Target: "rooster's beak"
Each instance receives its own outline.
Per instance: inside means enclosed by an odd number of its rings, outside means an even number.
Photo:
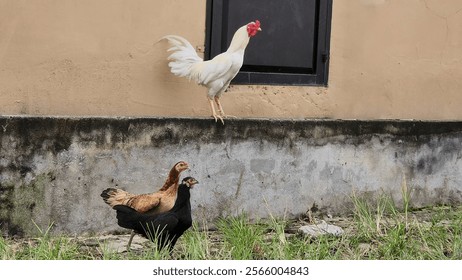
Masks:
[[[262,31],[262,29],[260,28],[258,28],[258,31]]]

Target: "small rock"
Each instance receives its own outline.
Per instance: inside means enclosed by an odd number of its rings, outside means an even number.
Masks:
[[[359,252],[363,255],[367,254],[371,249],[371,245],[367,243],[360,243],[358,246],[358,248]]]
[[[303,233],[305,235],[316,237],[322,235],[328,234],[332,234],[336,236],[342,235],[345,231],[343,229],[337,226],[331,224],[327,224],[325,221],[321,221],[321,222],[314,225],[308,225],[302,226],[299,228],[299,232]]]

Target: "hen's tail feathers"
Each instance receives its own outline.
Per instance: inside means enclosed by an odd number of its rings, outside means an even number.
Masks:
[[[168,41],[171,46],[168,50],[171,54],[168,58],[170,61],[168,65],[171,69],[171,72],[176,75],[182,77],[186,77],[191,80],[191,79],[199,83],[200,83],[200,73],[192,67],[198,63],[203,62],[203,59],[198,56],[196,51],[192,45],[184,38],[180,36],[174,35],[169,35],[162,37],[159,41],[164,39]]]
[[[123,204],[124,202],[130,195],[129,193],[123,190],[119,189],[112,188],[108,188],[101,193],[101,197],[103,198],[104,202],[112,207],[116,206],[117,205]]]

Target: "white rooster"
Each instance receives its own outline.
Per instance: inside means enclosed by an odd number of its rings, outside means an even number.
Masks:
[[[208,98],[213,116],[215,120],[220,119],[223,124],[226,116],[220,103],[219,99],[228,87],[231,81],[238,73],[243,64],[244,54],[245,49],[249,42],[250,38],[256,35],[261,30],[260,23],[257,19],[255,22],[251,22],[239,28],[234,35],[227,51],[218,55],[211,60],[205,61],[198,56],[194,48],[185,38],[175,35],[170,35],[164,36],[161,40],[166,39],[172,46],[167,50],[173,53],[167,58],[170,60],[169,65],[173,74],[182,77],[186,77],[208,88]],[[214,100],[218,107],[219,114],[216,113],[213,102]]]

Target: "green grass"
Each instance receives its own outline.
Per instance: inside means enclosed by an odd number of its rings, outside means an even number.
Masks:
[[[259,224],[253,224],[252,226],[248,226],[249,222],[245,215],[236,217],[232,217],[224,219],[220,219],[217,224],[218,230],[223,235],[224,247],[229,253],[231,259],[258,259],[258,255],[263,242],[262,237],[265,229]]]
[[[197,223],[193,223],[192,229],[185,232],[177,246],[179,247],[180,254],[183,254],[182,258],[190,260],[220,259],[222,254],[217,248],[213,248],[213,242],[208,235],[207,227],[200,229]]]
[[[352,198],[354,206],[354,219],[355,223],[354,230],[355,236],[350,239],[350,248],[358,248],[360,244],[370,244],[362,258],[377,259],[458,259],[462,258],[461,243],[462,217],[462,208],[457,208],[446,206],[442,206],[412,211],[410,205],[410,195],[404,179],[402,189],[402,205],[397,206],[389,196],[380,196],[375,203],[375,208],[369,200],[357,197],[353,194]]]
[[[0,260],[12,259],[10,258],[13,258],[9,255],[11,251],[8,245],[7,246],[7,242],[0,234]]]
[[[37,238],[30,239],[19,242],[12,240],[7,240],[0,236],[0,259],[6,260],[9,259],[18,259],[41,260],[65,260],[76,259],[76,257],[80,256],[79,251],[79,247],[70,238],[62,237],[52,237],[48,235],[48,232],[45,232]]]
[[[146,242],[144,248],[120,253],[106,241],[93,237],[96,243],[90,246],[78,238],[50,235],[53,225],[45,229],[37,228],[37,238],[16,240],[0,237],[0,259],[28,259],[32,260],[77,259],[131,260],[154,259],[181,259],[196,260],[219,259],[321,259],[380,259],[384,260],[403,259],[423,259],[458,260],[462,259],[462,207],[441,206],[423,209],[411,209],[406,185],[402,184],[403,198],[398,205],[388,196],[380,196],[374,201],[353,194],[351,198],[353,203],[352,215],[341,219],[332,219],[327,221],[334,224],[340,223],[345,232],[342,236],[327,235],[314,238],[300,235],[293,230],[305,222],[298,220],[277,219],[271,216],[268,220],[251,221],[246,215],[222,218],[217,221],[215,230],[208,230],[207,225],[200,227],[196,222],[179,240],[172,254],[166,250],[158,251],[154,243]]]

